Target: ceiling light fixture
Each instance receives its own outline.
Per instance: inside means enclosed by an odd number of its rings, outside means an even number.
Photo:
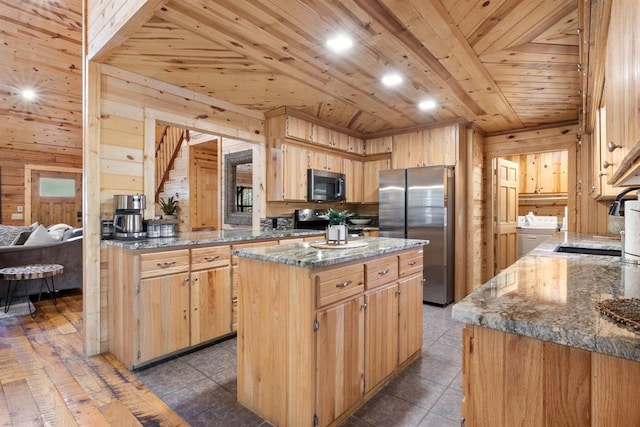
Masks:
[[[434,109],[437,105],[435,100],[431,99],[427,99],[429,100],[425,100],[421,101],[418,105],[418,108],[422,111],[426,111]]]
[[[326,45],[328,49],[335,53],[342,53],[350,49],[353,45],[353,40],[348,35],[344,34],[339,34],[331,38],[326,41]]]
[[[384,75],[381,80],[383,84],[384,85],[388,87],[395,87],[399,85],[403,82],[403,79],[401,75],[397,73],[391,73]]]
[[[35,90],[31,88],[25,88],[21,90],[21,97],[27,101],[33,101],[37,98],[37,94]]]

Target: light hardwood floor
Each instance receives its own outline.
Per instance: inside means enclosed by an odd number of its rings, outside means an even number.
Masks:
[[[0,426],[72,426],[76,425],[89,426],[115,425],[119,426],[158,425],[174,426],[187,424],[184,420],[174,412],[110,354],[86,357],[82,348],[82,295],[66,295],[58,298],[57,308],[50,299],[39,302],[36,316],[22,316],[0,319]]]

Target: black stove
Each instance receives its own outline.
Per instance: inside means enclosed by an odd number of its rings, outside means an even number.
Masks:
[[[300,210],[294,210],[293,228],[298,229],[325,230],[329,223],[328,218],[324,217],[327,213],[327,210],[305,209]]]
[[[293,225],[294,229],[325,230],[329,224],[329,220],[323,216],[327,215],[327,210],[305,209],[294,211],[294,216]],[[360,236],[364,235],[364,229],[360,226],[356,226],[352,224],[348,224],[349,236]]]

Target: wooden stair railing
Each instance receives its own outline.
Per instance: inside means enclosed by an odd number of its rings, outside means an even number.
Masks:
[[[165,126],[159,139],[156,144],[156,150],[155,154],[156,160],[156,183],[155,202],[159,203],[159,196],[163,189],[165,183],[169,178],[170,172],[174,165],[175,160],[180,150],[184,140],[189,140],[189,130],[169,126]]]

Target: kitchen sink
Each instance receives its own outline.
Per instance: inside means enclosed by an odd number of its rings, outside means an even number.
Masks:
[[[621,249],[612,249],[592,248],[569,246],[564,246],[560,245],[553,250],[556,252],[566,253],[585,254],[591,255],[612,256],[621,256]]]

